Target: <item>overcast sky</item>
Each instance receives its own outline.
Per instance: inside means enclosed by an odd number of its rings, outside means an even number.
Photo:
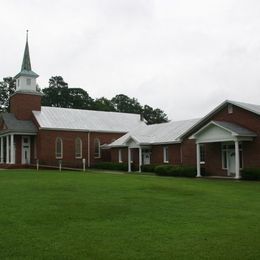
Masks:
[[[0,0],[0,25],[1,30],[0,53],[0,77],[13,76],[20,71],[25,42],[25,31],[29,28],[29,40],[31,59],[33,70],[40,75],[38,82],[41,88],[47,87],[49,77],[60,74],[71,87],[82,87],[94,98],[103,96],[110,98],[120,93],[136,98],[142,103],[163,109],[172,120],[186,119],[203,116],[225,99],[235,100],[260,104],[260,0],[89,0],[30,0]]]

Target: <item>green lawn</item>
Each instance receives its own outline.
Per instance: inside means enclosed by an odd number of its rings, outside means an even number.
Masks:
[[[29,259],[163,259],[260,259],[260,183],[240,181],[170,178],[124,174],[67,172],[49,171],[13,170],[5,171],[1,170],[0,175],[0,259],[24,258]]]

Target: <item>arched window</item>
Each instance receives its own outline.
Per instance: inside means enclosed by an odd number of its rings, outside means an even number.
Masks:
[[[63,157],[63,142],[61,138],[59,137],[56,138],[55,147],[55,151],[56,159],[62,159]]]
[[[101,156],[100,141],[97,137],[94,141],[94,157],[96,158],[100,158]]]
[[[80,139],[79,137],[75,139],[75,158],[82,158],[82,142],[81,137]]]

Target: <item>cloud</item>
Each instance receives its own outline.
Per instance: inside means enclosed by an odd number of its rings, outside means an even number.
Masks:
[[[25,39],[25,30],[29,28],[30,47],[33,69],[40,74],[39,82],[41,87],[46,87],[51,76],[60,74],[70,85],[85,88],[92,97],[106,96],[111,97],[118,93],[122,93],[138,98],[141,102],[165,110],[171,119],[178,119],[202,116],[225,99],[235,99],[247,102],[258,103],[260,78],[259,74],[260,64],[260,16],[260,2],[255,0],[224,0],[212,1],[200,0],[196,1],[188,0],[109,0],[85,1],[81,0],[37,1],[11,1],[3,0],[0,4],[1,10],[5,10],[0,17],[2,39],[0,43],[2,51],[0,69],[2,76],[15,75],[20,68]]]

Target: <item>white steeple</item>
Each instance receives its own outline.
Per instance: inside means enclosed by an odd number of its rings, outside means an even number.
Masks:
[[[16,81],[16,92],[37,92],[36,89],[36,79],[38,76],[38,74],[37,74],[31,70],[31,66],[29,50],[28,39],[28,29],[26,32],[26,42],[21,70],[15,77]]]

